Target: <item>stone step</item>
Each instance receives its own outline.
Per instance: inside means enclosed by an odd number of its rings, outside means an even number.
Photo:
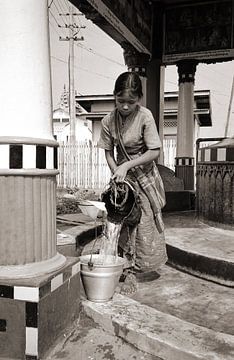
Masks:
[[[160,278],[152,282],[140,284],[138,292],[130,297],[115,294],[112,301],[105,303],[96,303],[85,300],[82,303],[85,314],[90,317],[107,331],[112,334],[120,337],[140,350],[144,351],[153,356],[157,356],[165,360],[230,360],[234,358],[234,332],[232,319],[234,311],[233,306],[233,290],[229,287],[222,285],[222,277],[219,272],[218,284],[216,284],[166,266],[162,270]],[[211,259],[211,264],[208,268],[214,266],[217,259],[227,262],[227,266],[232,265],[233,232],[223,231],[219,229],[214,229],[196,220],[193,215],[186,213],[182,214],[167,214],[165,221],[166,229],[165,233],[168,246],[176,248],[182,259],[181,250],[188,254],[196,254],[198,263],[202,260],[207,265],[207,258]],[[78,246],[79,242],[83,250],[89,251],[95,237],[92,229],[92,235],[89,230],[85,228],[77,234],[76,241]],[[207,272],[206,268],[200,277],[207,277]],[[194,272],[186,263],[186,271]],[[215,277],[211,276],[214,282]]]
[[[197,219],[195,212],[184,212],[178,213],[164,214],[165,228],[165,234],[169,263],[177,268],[197,276],[228,286],[234,287],[234,230],[224,229],[209,225]]]
[[[201,254],[179,248],[167,243],[168,264],[170,264],[179,270],[185,271],[191,274],[199,277],[205,279],[230,287],[234,287],[234,263],[217,258],[201,255]]]
[[[219,332],[225,333],[234,336],[234,323],[228,320],[233,317],[234,312],[233,289],[216,283],[199,278],[178,270],[167,265],[160,268],[160,277],[153,281],[139,283],[137,292],[129,296],[142,304],[150,306],[161,312],[169,314],[187,322]]]
[[[111,301],[104,303],[94,303],[83,299],[82,305],[86,315],[93,319],[97,323],[106,331],[123,339],[140,350],[161,358],[165,360],[232,360],[234,357],[234,336],[211,330],[182,320],[174,316],[164,313],[125,296],[116,293]]]
[[[150,282],[139,283],[137,292],[127,297],[116,293],[111,301],[104,303],[95,303],[83,299],[82,304],[86,315],[90,317],[104,329],[130,343],[140,350],[166,360],[230,360],[234,358],[234,329],[232,319],[234,312],[233,289],[198,278],[165,265],[160,270],[160,278]]]

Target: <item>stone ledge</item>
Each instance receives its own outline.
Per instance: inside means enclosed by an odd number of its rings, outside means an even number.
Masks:
[[[96,303],[85,300],[81,301],[85,313],[106,330],[112,334],[120,337],[140,350],[159,357],[166,360],[221,360],[219,359],[232,360],[234,357],[234,337],[223,333],[213,331],[203,327],[186,322],[175,317],[161,312],[148,306],[139,303],[131,299],[116,293],[112,301],[104,303]]]
[[[168,263],[178,269],[199,277],[211,281],[213,281],[220,284],[231,287],[234,287],[234,263],[230,261],[219,258],[204,255],[194,251],[190,251],[180,248],[177,243],[176,246],[173,246],[167,242],[166,247],[167,245]]]

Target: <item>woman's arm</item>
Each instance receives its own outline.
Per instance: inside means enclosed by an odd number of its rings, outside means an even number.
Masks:
[[[110,169],[112,173],[114,173],[117,167],[117,166],[114,156],[114,151],[112,150],[105,150],[105,154],[106,160]]]
[[[115,164],[115,168],[113,164],[112,170],[113,169],[114,174],[111,179],[115,179],[116,182],[120,182],[124,181],[128,171],[133,167],[143,165],[152,161],[158,158],[160,151],[159,147],[158,149],[147,150],[145,153],[138,157],[131,160],[127,161],[119,166],[115,169],[116,165],[116,162]]]

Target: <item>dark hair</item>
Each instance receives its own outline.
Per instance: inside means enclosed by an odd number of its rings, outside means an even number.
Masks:
[[[114,91],[114,95],[121,95],[127,90],[131,91],[131,92],[134,96],[138,96],[140,98],[143,96],[141,79],[140,78],[138,74],[134,72],[125,72],[121,74],[120,74],[115,83]]]

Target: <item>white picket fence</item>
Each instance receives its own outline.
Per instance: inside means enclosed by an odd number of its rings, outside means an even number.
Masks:
[[[164,165],[167,167],[173,170],[173,171],[175,170],[175,166],[176,148],[176,140],[174,139],[164,139],[163,143],[163,147]]]
[[[59,174],[57,177],[57,183],[58,187],[68,187],[75,188],[73,187],[95,189],[102,189],[108,182],[110,178],[110,172],[105,159],[104,151],[98,148],[96,143],[88,142],[77,142],[76,144],[72,145],[68,143],[61,143],[58,150],[58,164]]]
[[[105,159],[104,150],[97,147],[97,144],[92,142],[78,142],[73,145],[66,143],[61,143],[58,149],[58,165],[59,173],[57,176],[57,184],[59,188],[63,188],[68,187],[73,188],[75,187],[85,189],[103,189],[109,181],[111,174]],[[164,165],[174,170],[174,161],[176,149],[176,144],[174,140],[165,140],[163,149],[164,151]]]

